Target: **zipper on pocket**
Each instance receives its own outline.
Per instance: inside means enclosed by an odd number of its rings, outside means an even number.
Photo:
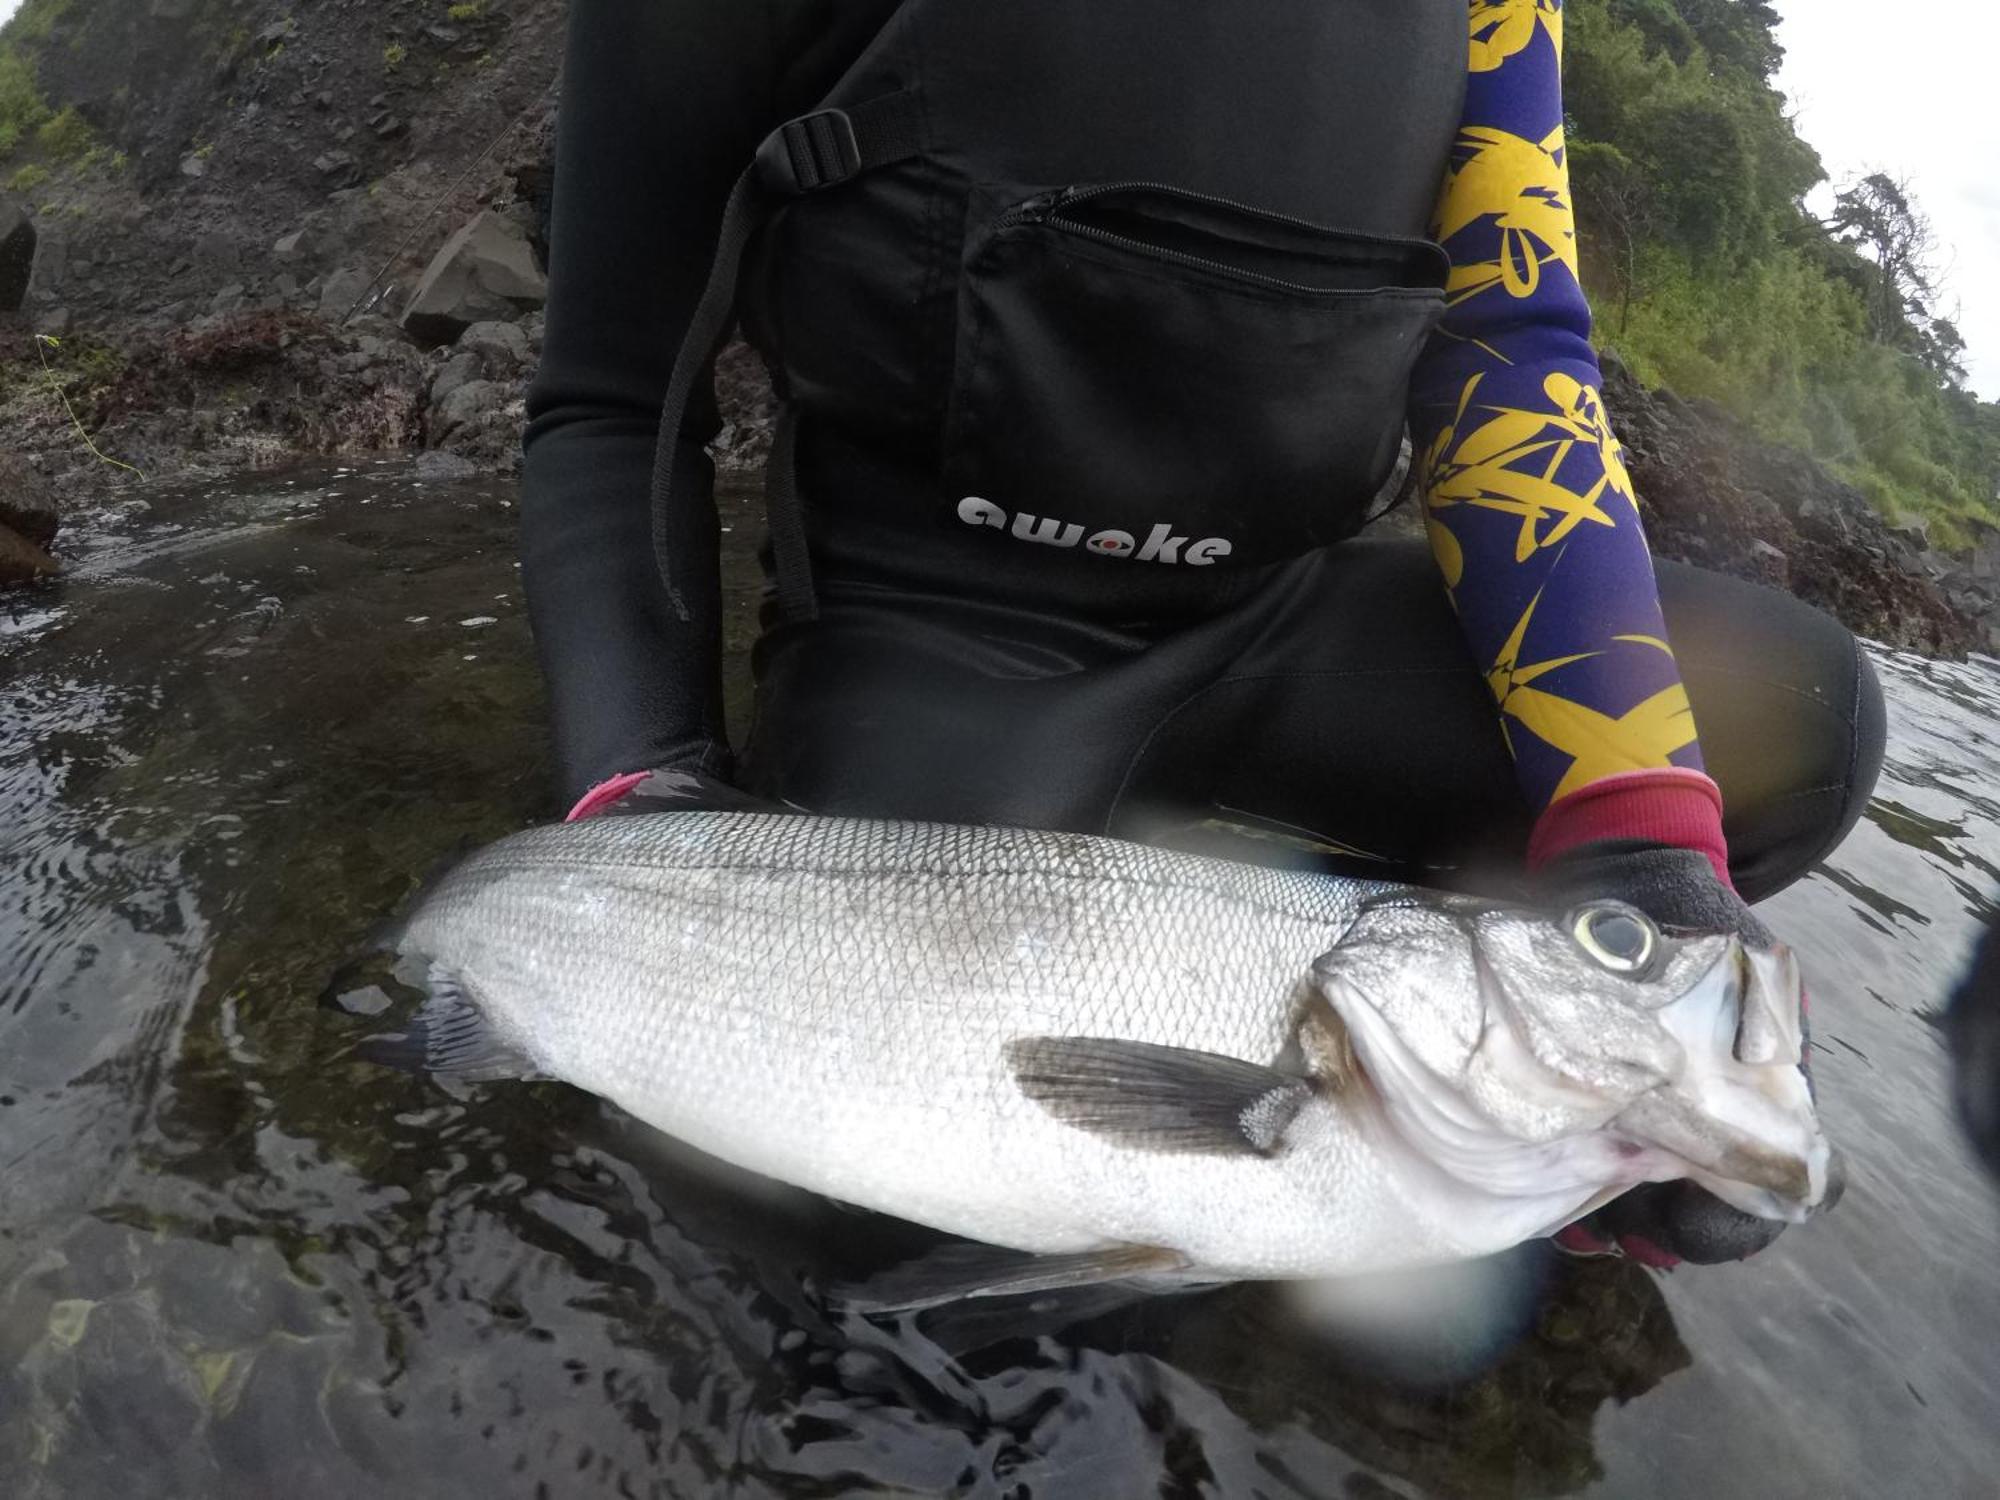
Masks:
[[[1153,195],[1241,216],[1328,241],[1377,245],[1412,255],[1437,251],[1429,242],[1353,234],[1334,230],[1304,219],[1189,190],[1149,181],[1062,188],[1024,201],[999,217],[997,228],[1034,224],[1110,246],[1143,258],[1207,272],[1212,275],[1294,295],[1321,297],[1359,296],[1380,288],[1330,288],[1295,282],[1121,234],[1077,219],[1074,211],[1096,200],[1122,195]]]

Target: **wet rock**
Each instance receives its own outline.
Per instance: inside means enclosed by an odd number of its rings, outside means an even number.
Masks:
[[[302,228],[281,237],[273,243],[272,254],[279,262],[292,263],[303,262],[316,259],[320,248],[310,230]]]
[[[762,468],[769,456],[776,425],[776,403],[766,369],[757,353],[739,339],[728,344],[719,356],[715,368],[715,391],[723,425],[710,449],[719,468],[729,472],[748,473]]]
[[[458,388],[483,377],[484,367],[482,359],[475,351],[455,354],[440,370],[430,386],[430,399],[434,408]]]
[[[428,482],[451,482],[476,477],[481,471],[478,465],[458,454],[428,449],[419,455],[414,466],[417,477]]]
[[[1930,544],[1929,523],[1926,518],[1913,518],[1904,521],[1890,529],[1890,535],[1917,549],[1928,548]]]
[[[213,313],[226,313],[238,311],[245,306],[247,299],[246,287],[241,284],[232,284],[220,288],[211,299],[209,310]]]
[[[341,270],[327,276],[320,292],[320,314],[334,320],[342,319],[369,290],[371,278],[367,273],[357,270]]]
[[[191,248],[191,257],[195,267],[211,273],[233,271],[240,263],[241,251],[235,237],[219,229],[206,232],[196,238]],[[82,270],[82,262],[78,260],[77,269]]]
[[[1766,581],[1777,587],[1787,587],[1789,580],[1789,562],[1784,552],[1772,544],[1761,539],[1753,540],[1749,550],[1750,560]]]
[[[522,312],[540,307],[546,299],[546,283],[523,231],[502,215],[484,211],[454,234],[431,261],[403,313],[402,324],[418,341],[431,346],[453,342],[469,325],[490,320],[508,320]]]
[[[488,370],[501,371],[526,365],[530,360],[529,344],[525,332],[515,324],[496,321],[487,321],[470,325],[460,336],[455,346],[458,351],[479,355],[486,361]]]
[[[8,525],[0,524],[0,587],[16,585],[54,574],[58,569],[58,564],[44,549],[32,542]]]
[[[10,528],[22,538],[40,547],[49,546],[61,527],[53,486],[22,457],[0,449],[0,524]]]
[[[432,434],[434,442],[447,438],[459,429],[478,420],[488,412],[498,408],[514,395],[513,389],[504,383],[485,380],[474,380],[458,385],[432,407]]]
[[[25,209],[12,199],[0,196],[0,312],[17,311],[24,303],[33,272],[37,239],[37,232]]]
[[[273,278],[272,287],[274,294],[285,301],[297,300],[301,293],[301,288],[297,278],[289,273],[280,273]]]
[[[427,446],[446,450],[483,472],[510,473],[518,470],[524,411],[524,383],[519,380],[475,380],[466,382],[433,403],[427,415]]]
[[[33,251],[33,265],[30,280],[30,294],[46,299],[54,299],[68,270],[68,239],[62,231],[43,226],[37,229],[37,239]],[[4,216],[4,209],[0,209],[0,216]]]
[[[344,150],[331,150],[315,157],[311,165],[329,187],[352,187],[360,182],[362,174],[360,164],[352,153]]]

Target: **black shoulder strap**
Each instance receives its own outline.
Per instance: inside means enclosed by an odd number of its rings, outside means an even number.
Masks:
[[[677,560],[686,550],[690,518],[678,514],[674,460],[694,385],[710,368],[733,323],[742,260],[750,239],[767,218],[788,200],[839,185],[868,170],[912,157],[920,151],[919,117],[915,96],[905,89],[847,109],[823,109],[785,123],[767,137],[732,190],[724,212],[709,278],[677,355],[660,419],[651,487],[653,536],[657,565],[672,608],[681,621],[691,617],[677,579]],[[767,500],[781,616],[810,619],[816,612],[795,473],[793,424],[789,412],[781,418],[767,475]]]

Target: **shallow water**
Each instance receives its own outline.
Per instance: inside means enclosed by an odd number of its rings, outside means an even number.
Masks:
[[[1122,1305],[1011,1309],[884,1326],[825,1314],[811,1288],[913,1236],[798,1193],[743,1181],[654,1139],[610,1108],[559,1085],[497,1086],[463,1099],[345,1058],[351,1023],[314,1007],[329,974],[367,928],[452,849],[546,814],[544,730],[510,550],[512,509],[491,485],[432,486],[393,464],[155,493],[105,515],[62,589],[0,605],[0,1494],[29,1497],[473,1495],[1010,1496],[1991,1495],[2000,1468],[2000,1194],[1974,1170],[1949,1118],[1935,1011],[2000,883],[2000,669],[1880,657],[1893,715],[1889,765],[1868,819],[1823,870],[1764,909],[1807,959],[1824,1118],[1853,1170],[1846,1201],[1748,1265],[1660,1276],[1620,1263],[1560,1265],[1523,1339],[1485,1376],[1421,1393],[1388,1383],[1261,1287]],[[731,590],[748,597],[747,548],[735,549]]]

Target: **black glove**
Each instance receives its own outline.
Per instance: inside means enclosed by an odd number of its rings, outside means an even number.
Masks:
[[[1719,877],[1703,853],[1636,840],[1603,840],[1579,846],[1547,864],[1540,873],[1538,897],[1558,910],[1590,900],[1612,898],[1638,908],[1664,928],[1735,934],[1751,947],[1769,947],[1776,941],[1768,928]],[[1770,1245],[1786,1225],[1742,1212],[1688,1180],[1640,1185],[1558,1233],[1557,1244],[1581,1253],[1624,1254],[1650,1265],[1665,1267],[1684,1261],[1703,1265],[1744,1259]]]

